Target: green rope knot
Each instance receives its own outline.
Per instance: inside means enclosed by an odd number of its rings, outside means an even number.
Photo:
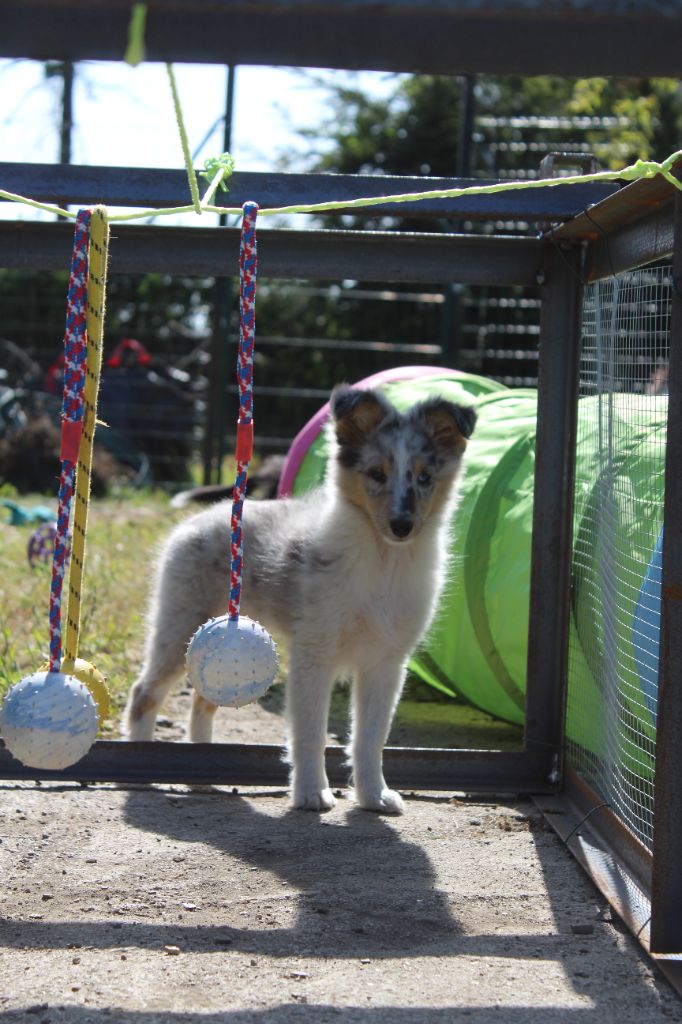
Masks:
[[[211,183],[221,170],[223,174],[219,182],[220,189],[225,192],[229,191],[229,186],[226,181],[233,173],[235,169],[235,160],[228,151],[216,157],[207,158],[204,163],[204,169],[200,174],[207,182]]]
[[[655,161],[650,161],[639,159],[634,163],[618,172],[618,177],[625,180],[635,180],[643,178],[653,178],[662,171],[662,165]]]
[[[618,172],[618,178],[625,180],[636,180],[644,178],[653,178],[660,174],[678,189],[682,191],[682,183],[679,178],[672,173],[672,168],[682,161],[682,151],[676,151],[662,162],[638,160],[633,164]]]

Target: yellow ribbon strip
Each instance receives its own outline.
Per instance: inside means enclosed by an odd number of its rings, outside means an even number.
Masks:
[[[90,498],[92,457],[102,356],[109,229],[107,212],[105,206],[97,206],[92,212],[88,279],[87,286],[87,354],[82,433],[76,472],[74,521],[69,574],[69,589],[64,647],[65,660],[74,661],[78,655],[78,640],[87,524]]]

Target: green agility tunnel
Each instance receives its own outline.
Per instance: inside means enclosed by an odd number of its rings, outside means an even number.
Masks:
[[[662,530],[668,397],[621,393],[584,397],[579,402],[574,521],[567,734],[604,762],[615,760],[638,778],[653,778],[658,686],[658,636],[660,627]]]
[[[491,715],[517,724],[523,724],[526,674],[537,393],[535,389],[509,389],[484,377],[441,368],[407,367],[370,377],[357,386],[378,387],[401,410],[435,393],[476,409],[479,418],[467,451],[467,462],[451,545],[451,570],[436,619],[421,649],[414,655],[410,666],[417,676],[443,693],[464,698]],[[628,708],[647,736],[652,728],[650,691],[645,699],[637,660],[638,602],[661,525],[664,409],[648,402],[634,407],[631,396],[622,412],[622,436],[627,438],[614,462],[609,487],[615,497],[608,499],[603,450],[604,410],[595,397],[580,399],[580,440],[577,459],[571,638],[571,668],[581,700],[568,703],[568,735],[591,752],[601,756],[608,699],[605,689],[604,619],[609,605],[600,597],[605,585],[602,553],[611,548],[623,571],[615,583],[617,670]],[[328,455],[325,406],[294,441],[283,471],[280,494],[301,494],[323,481]]]

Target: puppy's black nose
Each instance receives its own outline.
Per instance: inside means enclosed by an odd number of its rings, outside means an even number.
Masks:
[[[398,539],[403,539],[411,533],[413,526],[413,521],[408,517],[402,516],[391,520],[389,524],[392,532]]]

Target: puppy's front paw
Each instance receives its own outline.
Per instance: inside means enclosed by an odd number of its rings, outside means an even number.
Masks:
[[[299,809],[323,812],[331,810],[335,805],[336,801],[330,788],[324,788],[319,790],[305,791],[294,790],[293,801],[293,808]]]
[[[375,794],[365,793],[361,794],[356,791],[356,798],[359,806],[366,810],[372,811],[383,814],[400,815],[404,813],[404,803],[402,797],[398,792],[385,788]]]

